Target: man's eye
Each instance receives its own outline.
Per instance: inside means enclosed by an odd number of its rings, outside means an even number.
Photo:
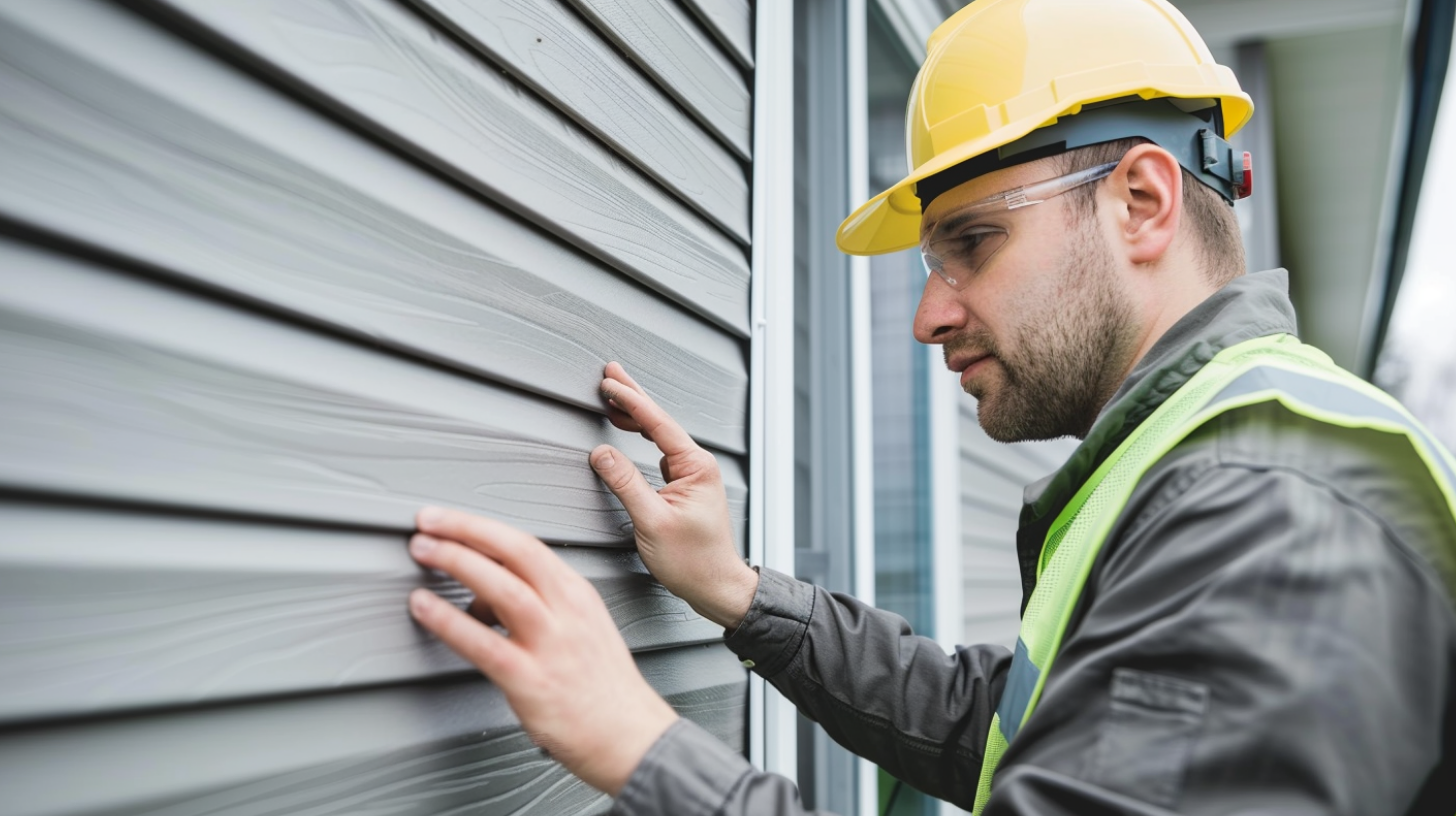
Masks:
[[[992,228],[977,227],[969,229],[945,241],[948,252],[959,258],[968,258],[988,248],[988,244],[993,243],[1005,235],[1003,231]]]
[[[957,236],[951,240],[955,250],[962,253],[973,251],[988,239],[990,233],[982,232],[970,232]]]

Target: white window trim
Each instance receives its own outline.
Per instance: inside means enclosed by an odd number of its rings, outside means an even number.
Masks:
[[[749,557],[752,563],[794,575],[795,486],[794,475],[794,106],[794,5],[788,2],[756,3],[755,46],[751,282]],[[795,707],[754,673],[749,682],[749,759],[756,767],[797,780],[797,723]]]
[[[872,373],[870,259],[865,256],[850,256],[850,337],[852,473],[853,506],[852,585],[855,596],[869,605],[875,604],[875,549]],[[847,107],[848,200],[845,212],[850,212],[869,198],[867,21],[867,0],[847,0],[846,21]],[[860,757],[856,766],[857,801],[859,816],[879,816],[878,771],[874,763]]]

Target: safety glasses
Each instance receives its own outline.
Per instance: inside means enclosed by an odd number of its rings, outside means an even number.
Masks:
[[[1110,175],[1120,162],[1111,162],[1076,172],[1012,189],[966,205],[942,217],[930,235],[920,245],[927,273],[936,272],[952,289],[961,290],[1009,239],[1009,232],[1003,227],[974,223],[977,219],[991,213],[1018,209],[1042,203],[1077,187],[1098,181]]]

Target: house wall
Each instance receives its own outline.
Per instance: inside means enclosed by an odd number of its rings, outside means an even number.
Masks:
[[[1057,471],[1077,447],[1077,440],[1069,438],[1049,441],[1006,444],[993,441],[979,426],[974,399],[965,398],[960,407],[960,462],[962,573],[964,577],[964,644],[996,643],[1013,649],[1018,635],[1022,594],[1016,551],[1016,535],[1024,487]]]
[[[713,627],[652,581],[631,548],[629,519],[585,464],[588,450],[605,441],[621,447],[660,484],[653,447],[606,424],[595,388],[605,361],[620,360],[721,461],[741,547],[746,528],[750,20],[744,3],[457,0],[191,0],[132,2],[0,1],[0,785],[7,813],[594,813],[609,804],[531,746],[496,689],[410,622],[404,596],[423,584],[464,605],[465,589],[416,568],[403,549],[416,508],[433,502],[501,517],[542,537],[600,589],[647,678],[682,712],[734,745],[743,745],[745,673]]]

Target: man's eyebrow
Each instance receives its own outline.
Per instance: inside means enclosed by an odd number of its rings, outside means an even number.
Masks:
[[[979,214],[972,209],[968,211],[963,211],[943,219],[936,221],[930,231],[922,234],[922,240],[935,234],[954,231],[968,222],[973,221]]]

